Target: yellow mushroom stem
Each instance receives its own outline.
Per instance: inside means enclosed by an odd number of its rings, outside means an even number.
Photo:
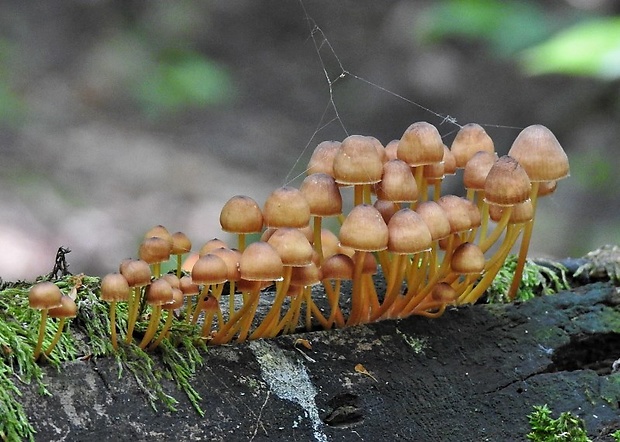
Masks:
[[[532,219],[526,223],[519,252],[517,264],[511,285],[508,293],[508,297],[510,300],[514,300],[521,282],[526,259],[528,252],[535,218],[538,193],[540,182],[535,181],[531,183],[531,188],[530,197],[532,205]]]
[[[110,302],[109,311],[110,330],[111,342],[115,352],[118,348],[117,334],[116,327],[116,306],[117,302],[114,300]],[[61,318],[61,322],[62,320],[65,318]]]
[[[129,297],[128,304],[128,326],[125,341],[128,345],[132,341],[133,333],[139,312],[139,308],[141,303],[142,297],[142,287],[134,287],[132,292]]]
[[[507,230],[506,234],[502,244],[492,257],[488,260],[485,266],[485,273],[483,277],[474,288],[463,293],[458,300],[458,304],[471,303],[475,303],[491,284],[505,261],[522,228],[522,224],[509,224]]]
[[[145,349],[148,344],[154,337],[157,331],[159,325],[161,313],[162,308],[161,305],[154,305],[151,314],[148,325],[142,340],[139,345],[140,349]]]
[[[401,287],[405,272],[407,255],[401,254],[395,254],[391,260],[387,286],[383,302],[378,309],[374,311],[371,317],[371,321],[374,321],[382,317],[393,306],[401,292]]]
[[[172,310],[167,309],[167,316],[163,327],[158,336],[151,344],[148,348],[149,351],[151,351],[158,347],[168,333],[173,323],[174,314]]]
[[[346,325],[347,326],[359,324],[362,317],[363,312],[367,310],[367,301],[365,298],[365,292],[363,289],[362,273],[367,251],[357,251],[355,256],[354,265],[354,269],[351,300],[351,310]]]
[[[322,247],[322,237],[321,233],[322,227],[322,217],[318,216],[313,216],[313,244],[314,250],[318,253],[319,259],[319,267],[323,264],[324,258]]]
[[[246,319],[255,308],[253,309],[254,304],[258,302],[260,291],[260,287],[257,283],[257,288],[256,288],[249,292],[244,293],[244,303],[242,307],[231,316],[230,316],[228,320],[218,331],[212,339],[211,343],[216,344],[222,344],[230,342],[242,325],[242,321]],[[251,315],[250,322],[253,318],[253,312]]]
[[[62,335],[64,327],[66,322],[66,318],[62,317],[59,321],[57,330],[52,340],[52,341],[48,347],[44,352],[46,356],[49,356],[52,352],[55,347],[58,343]]]
[[[420,287],[427,270],[429,252],[422,252],[422,256],[414,255],[414,259],[410,261],[407,271],[407,291],[403,300],[394,308],[393,315],[399,317],[405,317],[423,300],[427,293],[424,289],[420,289]]]
[[[344,327],[345,322],[339,306],[339,302],[341,281],[340,279],[336,279],[333,286],[329,280],[323,280],[322,282],[330,307],[330,315],[327,320],[326,330],[330,328],[335,324],[337,328]]]
[[[35,362],[39,358],[42,348],[44,339],[48,313],[48,309],[41,309],[41,321],[39,327],[37,344],[34,351],[33,355]]]
[[[292,266],[283,266],[283,280],[276,283],[276,294],[272,305],[269,311],[260,324],[252,334],[250,338],[255,339],[269,336],[272,329],[277,326],[281,313],[281,308],[289,290],[292,273]]]

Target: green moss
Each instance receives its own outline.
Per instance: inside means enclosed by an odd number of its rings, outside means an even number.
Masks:
[[[155,409],[159,402],[172,411],[178,402],[164,390],[162,382],[165,378],[171,380],[186,394],[196,411],[202,416],[204,412],[199,405],[201,398],[191,385],[189,381],[203,361],[199,351],[207,349],[196,328],[183,322],[177,322],[171,329],[170,334],[151,355],[134,344],[119,343],[119,349],[115,352],[109,339],[109,304],[99,300],[100,278],[80,275],[64,277],[55,282],[64,294],[74,294],[79,313],[72,321],[54,350],[43,362],[60,371],[63,362],[74,360],[78,357],[115,357],[117,364],[119,377],[128,371],[134,376],[139,387],[145,394],[150,405]],[[28,301],[29,283],[16,283],[0,286],[0,440],[34,440],[35,430],[28,421],[28,417],[20,402],[20,385],[36,382],[40,394],[49,395],[53,393],[46,388],[44,370],[34,361],[33,351],[36,344],[40,313],[29,308]],[[117,320],[122,336],[127,324],[127,312],[125,304],[119,303],[117,307]],[[48,319],[44,344],[44,349],[50,344],[57,327],[57,320]],[[136,324],[136,335],[146,330],[147,322],[143,320]],[[148,312],[144,310],[140,318],[148,318]]]
[[[541,406],[534,406],[534,410],[528,417],[532,431],[527,434],[527,439],[536,442],[558,442],[562,441],[571,442],[589,442],[583,421],[568,412],[562,412],[557,419],[553,419],[551,410],[545,405]]]
[[[526,262],[521,282],[515,298],[515,300],[525,301],[538,296],[551,294],[571,288],[566,278],[566,269],[562,266],[558,264],[553,264],[554,269],[543,265],[540,265],[528,259]],[[508,291],[512,281],[517,262],[517,255],[509,255],[491,285],[487,290],[486,295],[488,303],[501,303],[512,302],[507,298]]]

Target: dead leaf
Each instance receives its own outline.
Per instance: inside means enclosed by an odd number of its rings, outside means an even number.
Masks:
[[[376,383],[377,382],[379,381],[360,363],[359,363],[354,367],[356,372],[362,374],[366,375],[373,379]]]
[[[296,348],[299,344],[308,350],[312,350],[312,345],[309,340],[300,338],[299,338],[295,341],[294,345]]]

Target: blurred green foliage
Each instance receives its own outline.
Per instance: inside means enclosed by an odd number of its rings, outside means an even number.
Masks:
[[[428,41],[436,41],[452,37],[463,37],[469,39],[482,40],[489,44],[494,53],[499,56],[506,56],[511,55],[549,36],[553,26],[553,22],[538,5],[528,2],[510,0],[506,1],[490,0],[446,0],[434,3],[421,17],[416,27],[418,37]]]
[[[421,17],[416,27],[418,37],[426,41],[438,41],[454,37],[484,41],[496,56],[516,58],[525,73],[532,75],[556,73],[560,74],[589,76],[604,79],[620,79],[620,17],[596,17],[578,10],[547,12],[540,5],[531,2],[490,0],[444,0],[433,4]]]
[[[147,115],[153,117],[178,111],[188,107],[202,107],[220,104],[224,103],[232,98],[234,90],[228,72],[221,66],[212,60],[198,53],[189,50],[171,49],[162,52],[151,69],[145,72],[135,91],[138,99]]]
[[[10,42],[4,39],[0,39],[0,123],[4,123],[11,126],[18,125],[25,112],[24,104],[12,87],[9,70],[7,68],[10,64],[10,58],[12,51]]]
[[[538,74],[557,73],[597,77],[605,79],[615,79],[620,78],[620,17],[607,17],[587,20],[563,30],[546,41],[523,52],[521,59],[525,71],[531,74]]]

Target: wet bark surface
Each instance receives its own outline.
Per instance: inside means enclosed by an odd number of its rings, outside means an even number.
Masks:
[[[426,441],[522,441],[530,429],[527,418],[534,405],[547,404],[556,416],[567,410],[585,420],[587,431],[594,440],[612,440],[609,434],[620,427],[620,373],[612,373],[612,363],[620,357],[620,293],[611,283],[597,282],[566,292],[511,305],[469,306],[452,309],[436,320],[417,316],[337,330],[314,332],[209,348],[193,381],[206,414],[202,419],[172,381],[164,387],[179,401],[177,412],[152,408],[128,371],[120,377],[114,359],[103,358],[67,363],[60,372],[48,369],[46,378],[52,397],[41,397],[32,388],[22,397],[37,433],[36,440],[108,441],[117,440],[255,440],[375,441],[384,439]],[[309,341],[311,349],[299,344],[299,338]]]

